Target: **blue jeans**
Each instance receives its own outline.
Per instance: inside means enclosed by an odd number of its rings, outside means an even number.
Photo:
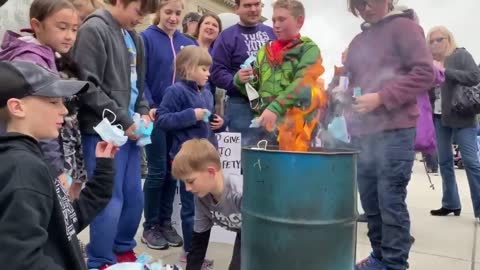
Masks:
[[[374,254],[388,269],[403,270],[409,268],[407,263],[410,247],[410,220],[406,202],[407,188],[411,175],[415,153],[414,149],[415,129],[402,129],[352,138],[352,143],[360,152],[358,160],[357,179],[361,201],[368,221],[368,234]]]
[[[159,128],[155,127],[151,135],[152,143],[146,146],[145,147],[148,171],[144,186],[145,203],[144,216],[145,216],[144,229],[148,229],[155,225],[167,222],[171,222],[171,218],[173,210],[173,204],[177,182],[172,179],[171,175],[169,154],[171,143],[171,138],[167,136],[166,132]]]
[[[275,135],[267,132],[263,127],[257,128],[249,128],[251,121],[255,118],[255,114],[250,107],[250,103],[247,99],[238,97],[229,97],[227,100],[225,110],[225,114],[229,122],[228,128],[229,132],[236,132],[241,133],[242,137],[241,142],[242,146],[256,146],[259,141],[265,139],[271,144],[277,144]]]
[[[477,134],[476,128],[451,128],[443,126],[440,118],[435,118],[435,123],[439,164],[443,182],[443,190],[442,207],[449,209],[460,209],[461,205],[455,176],[454,167],[452,147],[453,137],[459,146],[462,158],[465,168],[470,189],[470,192],[474,210],[475,217],[480,217],[480,163],[477,155],[478,149],[476,138]]]
[[[171,218],[173,211],[173,203],[177,185],[177,181],[171,177],[171,160],[169,154],[172,143],[171,137],[162,129],[155,127],[151,136],[153,142],[145,147],[147,158],[148,174],[144,186],[145,202],[144,217],[145,215],[144,229],[148,229],[157,224],[163,225],[166,222],[171,222]],[[184,183],[180,183],[180,195],[182,206],[181,210],[182,228],[182,232],[184,239],[184,247],[185,251],[189,252],[191,248],[191,241],[193,232],[194,214],[194,198],[192,193],[186,191]]]
[[[115,156],[115,174],[113,195],[111,200],[107,206],[93,221],[90,225],[90,242],[87,247],[88,264],[88,268],[98,268],[105,264],[114,264],[116,261],[115,253],[120,254],[134,249],[136,245],[134,238],[140,222],[143,208],[143,195],[141,185],[141,148],[137,146],[135,141],[129,140],[126,144],[122,146]],[[89,179],[93,175],[96,164],[95,149],[97,143],[101,140],[99,136],[93,135],[82,135],[82,142],[86,169]]]
[[[192,240],[194,225],[195,206],[194,203],[194,195],[190,192],[186,191],[185,185],[183,181],[180,181],[180,187],[181,209],[182,232],[184,240],[184,252],[190,252],[192,247]]]

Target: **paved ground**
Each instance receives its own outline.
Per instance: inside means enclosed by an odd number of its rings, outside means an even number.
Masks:
[[[441,176],[431,176],[436,188],[431,191],[422,163],[416,162],[407,200],[412,220],[412,234],[417,238],[410,254],[410,269],[417,270],[433,269],[438,270],[467,270],[480,269],[480,240],[477,234],[478,226],[473,216],[473,212],[467,180],[464,170],[457,170],[457,178],[463,206],[461,217],[431,217],[429,211],[440,207],[441,195]],[[232,246],[224,244],[211,243],[208,252],[208,258],[215,260],[215,270],[227,270],[231,256]],[[142,243],[135,249],[138,254],[146,253],[167,263],[177,263],[182,249],[175,248],[164,251],[155,251],[147,249]],[[365,224],[359,224],[358,233],[357,258],[362,258],[370,254],[370,246],[366,235],[367,229]],[[80,237],[83,241],[88,242],[88,232],[83,232]],[[137,239],[139,239],[142,229],[138,230]]]

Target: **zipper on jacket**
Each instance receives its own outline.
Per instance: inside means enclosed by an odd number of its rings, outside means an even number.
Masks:
[[[175,63],[176,59],[176,53],[173,41],[173,37],[171,37],[169,36],[170,41],[171,45],[172,52],[174,57],[173,56],[174,60],[173,58],[173,63]],[[176,76],[176,69],[174,68],[172,81],[172,85],[175,84]]]

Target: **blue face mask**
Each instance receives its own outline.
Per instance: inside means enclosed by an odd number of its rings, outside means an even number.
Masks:
[[[73,181],[73,178],[69,175],[67,175],[67,182],[69,186],[71,186]]]
[[[148,127],[145,127],[145,121],[143,118],[142,119],[138,113],[135,113],[133,117],[134,122],[137,128],[135,132],[135,135],[141,136],[140,137],[137,141],[137,146],[138,146],[142,147],[146,145],[151,144],[151,135],[153,131],[154,126],[152,122],[149,123]]]
[[[116,116],[111,110],[105,109],[103,113],[103,120],[93,128],[102,139],[104,141],[111,143],[116,146],[120,147],[124,145],[128,141],[128,137],[126,137],[123,130],[119,124],[115,126],[111,124],[116,120]],[[105,116],[105,112],[110,112],[114,117],[114,119],[111,123]]]
[[[328,126],[328,132],[335,138],[341,141],[348,143],[350,142],[350,137],[349,139],[346,121],[344,116],[338,116],[334,118]]]
[[[212,113],[208,110],[207,109],[203,118],[203,121],[207,123],[209,123],[209,119]]]

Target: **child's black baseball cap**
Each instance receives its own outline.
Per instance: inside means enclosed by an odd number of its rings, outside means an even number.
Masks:
[[[69,97],[81,92],[86,91],[89,87],[89,82],[70,80],[61,80],[58,75],[41,66],[31,62],[19,61],[0,61],[0,108],[5,107],[9,99],[14,98],[21,99],[29,96],[52,97]]]

